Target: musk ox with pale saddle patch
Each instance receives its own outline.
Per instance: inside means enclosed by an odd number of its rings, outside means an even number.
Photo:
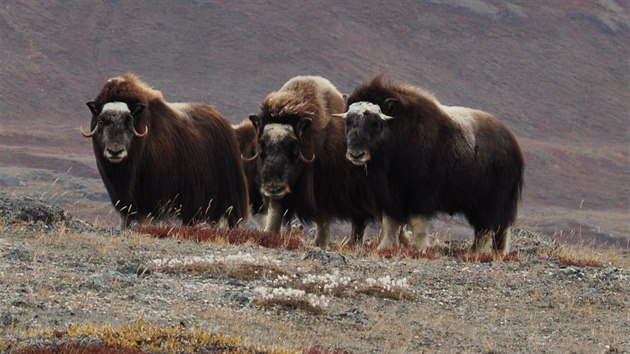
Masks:
[[[375,194],[379,208],[383,210],[383,237],[378,248],[386,248],[396,244],[400,225],[409,222],[412,235],[411,244],[418,249],[428,248],[427,223],[436,213],[463,214],[474,229],[475,235],[472,249],[479,252],[491,238],[493,251],[509,253],[509,228],[515,220],[523,183],[524,159],[515,137],[500,120],[488,113],[470,108],[444,106],[430,94],[419,88],[386,80],[380,76],[359,87],[348,98],[348,112],[336,115],[345,119],[347,148],[346,157],[361,171],[365,171],[364,177],[369,181],[370,191]]]
[[[270,200],[265,230],[279,232],[284,214],[288,209],[304,222],[314,221],[317,225],[316,246],[328,247],[330,223],[335,219],[352,221],[352,231],[348,244],[362,243],[364,230],[368,221],[379,219],[381,215],[362,175],[344,156],[346,152],[343,120],[331,116],[332,113],[342,113],[345,109],[345,100],[331,82],[319,76],[298,76],[289,80],[277,91],[270,93],[262,103],[260,113],[249,117],[258,130],[258,151],[261,162],[261,193]]]
[[[178,216],[185,225],[204,221],[217,222],[225,216],[230,226],[235,226],[240,220],[248,215],[248,195],[238,145],[234,131],[228,121],[211,106],[197,103],[167,103],[161,92],[151,88],[131,73],[107,81],[95,100],[87,103],[92,113],[90,131],[81,133],[92,140],[97,166],[112,203],[121,215],[122,227],[128,227],[133,222],[141,223]]]

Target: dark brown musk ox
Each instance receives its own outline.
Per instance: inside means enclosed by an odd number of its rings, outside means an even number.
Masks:
[[[288,81],[277,91],[270,93],[262,103],[260,113],[249,117],[258,130],[259,157],[261,162],[261,193],[270,200],[265,231],[279,232],[286,211],[291,211],[303,222],[313,221],[318,225],[315,245],[323,248],[328,246],[330,225],[333,220],[352,221],[352,232],[347,244],[363,243],[363,235],[367,222],[380,219],[381,215],[362,175],[344,156],[346,151],[343,119],[331,117],[331,113],[345,112],[345,99],[328,79],[317,76],[296,76]]]
[[[112,203],[121,215],[122,227],[129,227],[132,222],[144,223],[178,216],[185,225],[200,222],[217,223],[225,216],[230,227],[237,225],[239,221],[248,215],[248,195],[238,145],[234,131],[228,121],[211,106],[198,103],[167,103],[161,92],[150,87],[131,72],[119,77],[109,79],[95,99],[87,104],[92,113],[90,133],[80,132],[92,140],[97,166]]]
[[[438,213],[463,214],[474,229],[473,251],[480,251],[491,238],[493,251],[509,253],[509,228],[515,220],[523,184],[524,158],[515,137],[502,122],[489,113],[469,108],[444,106],[430,94],[419,88],[387,80],[379,76],[368,83],[360,86],[348,97],[348,111],[337,116],[344,118],[346,126],[347,159],[363,171],[383,213],[383,238],[379,247],[384,248],[396,243],[397,231],[401,224],[409,222],[412,235],[411,244],[419,250],[428,247],[426,228],[429,219]]]

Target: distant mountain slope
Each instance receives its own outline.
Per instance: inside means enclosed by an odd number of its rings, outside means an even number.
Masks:
[[[164,93],[170,101],[200,101],[212,103],[235,123],[257,109],[263,97],[296,74],[318,74],[330,78],[344,93],[378,73],[428,88],[444,103],[482,108],[498,115],[516,132],[528,159],[523,220],[536,225],[533,216],[544,209],[546,215],[572,219],[575,213],[591,210],[615,217],[598,217],[592,224],[614,235],[628,235],[630,224],[618,221],[630,208],[630,4],[617,0],[581,1],[519,1],[477,0],[464,2],[447,0],[384,2],[374,0],[343,2],[323,0],[295,3],[272,0],[263,2],[216,1],[162,2],[117,0],[88,2],[58,2],[40,1],[11,1],[0,6],[0,149],[29,149],[32,154],[57,154],[84,161],[92,154],[90,145],[77,134],[78,125],[87,123],[90,114],[84,103],[93,98],[107,78],[132,70]],[[31,145],[31,135],[54,143],[49,147]],[[0,165],[15,166],[8,158],[0,161]],[[23,132],[21,143],[14,138],[15,132]]]

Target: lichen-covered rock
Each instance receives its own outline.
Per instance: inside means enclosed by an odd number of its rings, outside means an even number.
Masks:
[[[40,200],[34,199],[29,197],[17,196],[0,191],[0,219],[9,224],[19,222],[43,223],[47,225],[54,225],[61,222],[67,222],[68,218],[67,214],[62,208],[52,205]]]

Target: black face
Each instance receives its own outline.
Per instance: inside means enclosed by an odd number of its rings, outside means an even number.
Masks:
[[[387,127],[387,122],[381,117],[380,112],[374,112],[370,110],[362,109],[356,110],[350,109],[345,116],[347,149],[346,158],[356,165],[361,166],[365,165],[372,157],[372,156],[380,147],[385,138]]]
[[[261,193],[267,197],[274,199],[280,199],[291,192],[291,187],[294,186],[304,166],[304,162],[301,157],[299,141],[291,125],[285,124],[266,124],[263,129],[259,139],[260,157],[262,166],[261,177]]]
[[[143,108],[133,107],[134,113],[127,104],[122,102],[111,102],[99,107],[94,103],[87,103],[94,115],[96,120],[96,126],[93,131],[93,138],[98,150],[102,151],[103,157],[112,164],[116,164],[120,163],[126,159],[135,137],[143,137],[146,132],[143,134],[138,133],[134,126],[134,114],[137,114]]]

